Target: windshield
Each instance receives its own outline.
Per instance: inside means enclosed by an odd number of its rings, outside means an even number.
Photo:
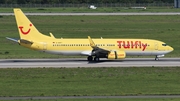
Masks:
[[[162,46],[166,46],[168,45],[164,43],[163,45],[162,43]]]

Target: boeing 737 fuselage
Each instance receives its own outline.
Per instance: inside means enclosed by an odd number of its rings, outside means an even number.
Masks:
[[[148,39],[102,39],[104,38],[98,39],[92,39],[89,35],[87,39],[64,39],[60,38],[60,39],[54,37],[52,33],[50,33],[50,37],[40,33],[32,23],[24,14],[21,10],[22,9],[14,9],[14,12],[20,37],[20,39],[18,40],[11,38],[7,37],[8,40],[14,41],[20,44],[20,45],[31,49],[40,51],[53,54],[61,55],[82,55],[87,56],[87,60],[90,61],[99,61],[100,58],[115,59],[123,59],[127,56],[133,56],[131,55],[138,56],[155,56],[155,60],[159,60],[159,57],[162,57],[166,54],[174,50],[173,49],[173,48],[169,46],[165,43],[161,41]]]

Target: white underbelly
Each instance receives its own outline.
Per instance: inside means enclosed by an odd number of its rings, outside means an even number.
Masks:
[[[154,55],[152,56],[156,55],[160,55],[168,53],[168,51],[125,51],[126,55],[129,56],[147,56]],[[91,53],[90,52],[92,51],[65,51],[51,50],[42,50],[42,52],[45,52],[50,54],[65,55],[90,55]]]

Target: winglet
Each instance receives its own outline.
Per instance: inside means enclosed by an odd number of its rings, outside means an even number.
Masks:
[[[88,37],[90,44],[91,47],[94,48],[97,46],[95,44],[89,35]]]

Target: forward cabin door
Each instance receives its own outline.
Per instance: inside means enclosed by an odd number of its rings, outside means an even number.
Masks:
[[[154,45],[155,50],[158,50],[158,43],[156,41]]]

